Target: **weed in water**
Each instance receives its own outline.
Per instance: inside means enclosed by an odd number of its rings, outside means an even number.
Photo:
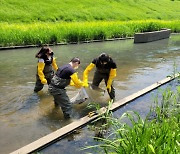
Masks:
[[[179,123],[180,117],[179,103],[180,97],[180,86],[177,86],[176,92],[172,91],[169,87],[166,89],[160,91],[161,96],[159,95],[155,98],[154,105],[151,110],[147,116],[144,121],[138,113],[133,111],[124,113],[119,119],[115,119],[111,116],[111,127],[110,127],[112,134],[108,135],[106,134],[102,137],[97,137],[99,144],[94,146],[88,146],[84,149],[94,148],[99,149],[99,153],[117,153],[121,154],[128,153],[179,153],[180,151],[179,147],[180,143],[179,144],[180,127]],[[153,112],[153,117],[149,118],[152,114]]]

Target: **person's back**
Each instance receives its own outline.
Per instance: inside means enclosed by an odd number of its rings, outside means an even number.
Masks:
[[[66,118],[69,118],[71,113],[72,105],[68,96],[66,92],[66,91],[65,87],[69,85],[71,81],[72,82],[73,82],[75,87],[76,87],[80,88],[83,84],[84,83],[80,80],[79,80],[76,72],[75,69],[76,68],[79,66],[80,62],[79,58],[73,58],[70,62],[70,63],[63,66],[59,68],[58,69],[54,77],[53,77],[49,86],[49,92],[53,95],[54,99],[54,102],[56,106],[60,106],[64,114],[65,119]]]
[[[70,75],[71,76],[74,72],[75,74],[75,71],[73,67],[69,64],[67,64],[63,66],[58,69],[56,75],[61,78],[64,79],[71,79]]]
[[[69,64],[65,64],[67,65],[64,65],[59,68],[58,69],[55,75],[51,81],[51,84],[49,86],[50,88],[48,89],[51,89],[51,87],[55,87],[53,89],[58,92],[58,91],[62,91],[62,89],[63,89],[70,84],[71,79],[71,75],[75,73],[75,71],[73,67]],[[53,94],[56,92],[51,92],[53,96]]]

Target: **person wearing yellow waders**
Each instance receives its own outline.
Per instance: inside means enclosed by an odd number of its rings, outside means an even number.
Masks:
[[[99,87],[100,82],[104,79],[108,93],[110,97],[114,102],[115,98],[115,88],[113,86],[113,80],[116,76],[116,68],[117,68],[116,64],[113,60],[108,54],[104,53],[103,53],[98,56],[100,57],[95,58],[86,68],[83,73],[83,80],[84,84],[83,85],[84,87],[88,87],[88,75],[91,70],[96,66],[96,71],[95,69],[94,77],[92,83],[92,89],[95,89]]]
[[[56,63],[56,61],[53,55],[53,51],[48,47],[42,47],[38,53],[37,53],[35,57],[38,58],[37,72],[36,77],[36,82],[34,90],[34,92],[37,92],[43,89],[44,85],[44,84],[48,84],[49,85],[54,74],[53,67],[56,72],[58,68],[58,67]]]
[[[69,85],[75,86],[77,88],[81,88],[83,84],[83,82],[79,79],[77,74],[75,70],[76,69],[79,67],[80,63],[80,62],[79,58],[75,57],[70,62],[70,63],[58,68],[58,69],[55,75],[52,79],[48,89],[51,95],[53,95],[54,99],[55,106],[60,106],[63,112],[65,120],[66,119],[71,117],[72,105],[68,96],[66,92],[65,86],[66,87]]]

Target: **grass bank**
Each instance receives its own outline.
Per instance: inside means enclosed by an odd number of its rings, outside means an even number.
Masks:
[[[56,23],[48,22],[26,23],[11,23],[13,24],[5,23],[0,23],[0,47],[8,46],[27,45],[37,44],[35,45],[50,44],[76,42],[95,40],[103,40],[107,39],[116,38],[128,37],[132,36],[137,32],[142,32],[158,30],[162,28],[170,28],[174,32],[180,32],[180,20],[169,21],[151,20],[145,20],[143,21],[113,21],[79,22],[54,22]]]
[[[124,37],[133,36],[135,32],[139,32],[157,30],[161,28],[168,28],[172,29],[172,32],[180,32],[180,0],[77,0],[31,0],[27,1],[21,0],[1,0],[0,3],[1,8],[0,11],[0,46],[3,47],[7,46],[28,45],[54,44],[64,42],[76,42],[94,40],[100,40]]]
[[[119,21],[140,20],[150,19],[167,20],[173,20],[180,19],[180,0],[37,0],[27,0],[29,1],[21,0],[1,0],[0,3],[1,8],[0,11],[0,22],[7,22],[11,23],[16,22],[20,22],[18,23],[24,22],[28,23],[42,21],[40,22],[44,22],[69,21],[67,22],[82,21],[114,21],[121,20]]]

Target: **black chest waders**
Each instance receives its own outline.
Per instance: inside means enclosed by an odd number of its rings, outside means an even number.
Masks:
[[[47,82],[48,86],[51,82],[51,80],[54,74],[54,72],[52,68],[52,65],[50,64],[45,64],[45,66],[43,71],[46,81],[47,79]],[[38,73],[36,75],[36,82],[34,90],[34,92],[37,92],[43,89],[44,85],[45,84],[42,84],[40,79]]]
[[[95,89],[99,87],[100,82],[104,79],[105,83],[106,87],[107,86],[107,82],[109,78],[109,71],[111,70],[107,71],[109,70],[105,70],[96,69],[95,73],[94,74],[92,85],[92,88]],[[115,98],[115,88],[113,87],[113,83],[111,86],[111,92],[108,91],[108,93],[110,97],[110,98],[114,100]],[[105,73],[102,72],[104,71]]]
[[[69,85],[71,79],[63,79],[57,76],[57,74],[52,78],[51,83],[49,86],[49,89],[48,89],[51,95],[53,95],[54,99],[55,106],[60,106],[63,112],[65,118],[70,118],[70,116],[72,109],[72,105],[68,96],[66,92],[66,91],[65,87]],[[62,69],[61,72],[63,71]]]

